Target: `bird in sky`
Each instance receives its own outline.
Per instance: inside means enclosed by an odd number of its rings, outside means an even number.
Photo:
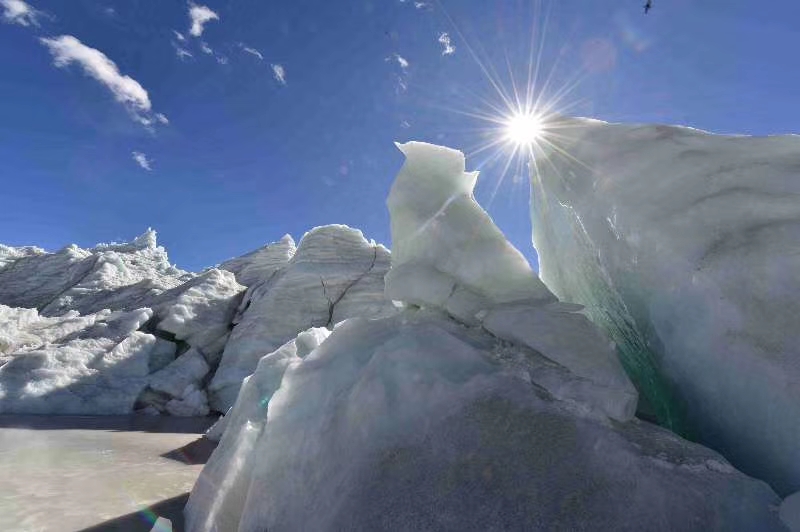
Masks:
[[[644,6],[644,13],[647,14],[652,8],[652,0],[647,0],[646,4]]]

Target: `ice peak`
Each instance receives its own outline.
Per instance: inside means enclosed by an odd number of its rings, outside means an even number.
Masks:
[[[145,232],[134,239],[132,243],[134,247],[141,249],[155,249],[157,246],[157,231],[149,227]]]

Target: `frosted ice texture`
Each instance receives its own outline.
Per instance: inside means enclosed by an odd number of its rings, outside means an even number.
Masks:
[[[681,428],[680,417],[685,416],[688,432],[726,455],[738,468],[770,482],[782,494],[800,489],[800,229],[800,136],[762,137],[722,136],[682,127],[621,125],[581,119],[563,119],[557,127],[558,144],[570,157],[553,156],[539,162],[533,181],[532,219],[542,278],[560,298],[586,305],[586,311],[622,348],[624,360],[644,397],[663,422]]]

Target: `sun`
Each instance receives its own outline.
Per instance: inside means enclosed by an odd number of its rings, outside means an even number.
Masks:
[[[542,139],[544,132],[544,123],[541,116],[532,112],[516,112],[505,121],[504,128],[505,138],[519,148],[524,148],[529,149]]]

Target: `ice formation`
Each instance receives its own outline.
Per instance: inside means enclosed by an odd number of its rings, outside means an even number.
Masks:
[[[223,412],[233,405],[243,379],[253,372],[260,358],[274,350],[309,327],[329,327],[347,318],[364,315],[379,316],[391,314],[396,310],[383,296],[383,278],[389,268],[390,253],[384,246],[366,240],[360,231],[344,226],[331,225],[313,229],[303,236],[295,252],[293,240],[284,238],[273,252],[261,251],[253,258],[270,266],[261,268],[259,280],[250,285],[223,354],[220,365],[209,387],[212,404],[216,410]],[[257,269],[253,265],[242,267],[226,263],[241,276]]]
[[[314,324],[329,327],[348,317],[364,314],[384,315],[395,310],[383,297],[383,278],[389,263],[387,248],[366,241],[360,232],[341,225],[316,228],[303,238],[297,253],[291,236],[196,275],[173,267],[151,229],[130,243],[100,245],[88,250],[72,245],[52,254],[35,247],[15,248],[0,245],[0,306],[0,326],[0,412],[108,414],[137,411],[185,416],[205,415],[215,407],[222,413],[234,402],[242,380],[254,370],[259,358]],[[218,368],[224,350],[227,354],[209,401],[208,387]]]
[[[195,485],[186,508],[187,528],[192,531],[321,530],[509,530],[513,529],[582,530],[782,530],[776,509],[780,501],[767,485],[739,473],[719,455],[656,426],[631,418],[637,398],[607,341],[579,312],[580,306],[557,302],[506,240],[471,197],[474,175],[465,174],[463,154],[444,148],[416,143],[401,146],[408,159],[389,200],[394,242],[406,242],[405,253],[394,253],[385,292],[406,307],[399,313],[384,317],[354,317],[339,324],[333,331],[312,329],[260,359],[228,415],[221,441]],[[461,250],[461,261],[450,262],[444,254],[450,229],[458,234],[465,226],[485,240],[477,248],[494,250],[490,257]],[[509,275],[487,282],[479,277],[490,262]],[[423,209],[413,204],[418,198],[439,198]],[[467,304],[450,302],[462,290]]]
[[[588,314],[619,345],[622,357],[646,402],[665,424],[671,424],[721,452],[745,472],[766,480],[782,494],[800,489],[800,261],[800,136],[758,138],[714,135],[689,128],[621,125],[581,119],[565,119],[555,126],[556,142],[568,157],[555,154],[540,162],[533,180],[532,219],[543,279],[560,298],[584,304]]]
[[[35,309],[17,309],[0,305],[0,412],[48,414],[118,414],[131,412],[137,399],[146,386],[153,352],[158,350],[158,338],[137,330],[153,315],[150,309],[111,312],[107,310],[84,316],[72,312],[57,318],[41,317]]]
[[[55,253],[47,253],[37,248],[18,248],[0,247],[0,303],[14,307],[37,308],[44,316],[57,316],[69,311],[77,311],[82,314],[90,314],[106,308],[116,310],[129,310],[151,306],[152,298],[166,290],[179,286],[193,275],[170,264],[164,247],[157,246],[155,230],[150,229],[129,244],[102,244],[92,249],[84,249],[71,245]]]
[[[625,373],[609,341],[581,315],[574,314],[580,307],[560,304],[532,270],[523,255],[506,240],[503,234],[472,196],[478,172],[465,173],[465,160],[462,152],[417,141],[398,146],[407,158],[393,185],[387,202],[391,218],[393,246],[392,267],[386,278],[386,293],[389,298],[444,310],[466,324],[473,325],[482,322],[487,330],[499,337],[534,349],[586,381],[579,392],[572,388],[584,400],[616,419],[626,420],[633,416],[638,396]]]
[[[479,310],[493,304],[524,301],[536,304],[555,301],[555,297],[533,272],[523,255],[508,242],[489,216],[471,196],[479,173],[466,173],[463,153],[447,148],[419,142],[397,145],[407,158],[391,189],[387,202],[391,218],[393,250],[392,269],[387,278],[387,294],[394,299],[410,301],[425,298],[435,298],[434,304],[441,306],[452,305],[458,313],[464,307],[475,307]]]

